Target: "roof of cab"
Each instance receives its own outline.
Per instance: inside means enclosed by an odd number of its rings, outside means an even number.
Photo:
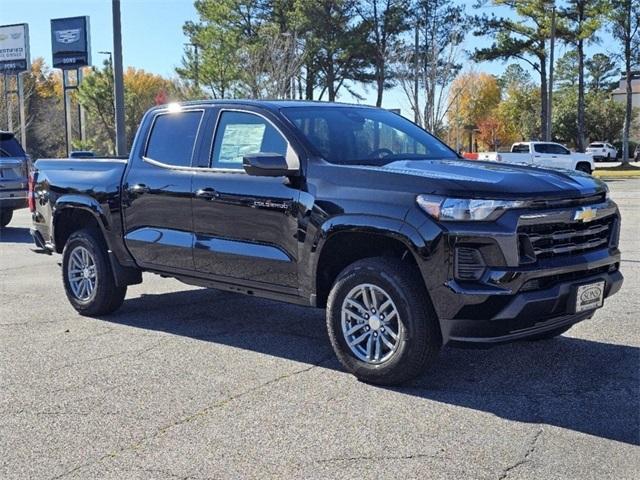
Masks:
[[[308,100],[266,100],[244,99],[226,99],[222,100],[207,100],[176,102],[180,106],[198,106],[207,105],[216,106],[220,105],[223,106],[227,105],[246,106],[260,107],[265,109],[277,111],[283,108],[296,107],[350,107],[377,108],[368,105],[354,104],[335,102],[314,101]],[[161,105],[154,108],[162,109],[167,107],[167,105]]]

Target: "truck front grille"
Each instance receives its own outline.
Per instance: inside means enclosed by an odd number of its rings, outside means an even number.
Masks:
[[[564,255],[580,254],[587,251],[605,247],[609,244],[614,221],[614,217],[606,217],[587,223],[582,222],[537,224],[520,226],[518,230],[521,241],[521,248],[524,252],[531,253],[538,259]]]

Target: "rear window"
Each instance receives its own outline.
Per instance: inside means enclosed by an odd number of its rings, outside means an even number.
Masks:
[[[527,144],[516,144],[512,146],[512,153],[529,153],[529,145]]]
[[[12,134],[2,133],[0,136],[0,157],[25,157],[26,155],[24,151],[19,143]]]
[[[190,166],[199,126],[203,113],[199,111],[185,111],[158,115],[155,119],[148,142],[145,157],[169,165],[186,167]]]
[[[603,144],[599,143],[593,143],[589,145],[589,147],[594,148],[603,148]]]

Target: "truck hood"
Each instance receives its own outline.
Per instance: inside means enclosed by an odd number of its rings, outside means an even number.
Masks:
[[[500,163],[452,159],[450,160],[398,160],[381,167],[355,166],[359,169],[376,170],[381,173],[402,176],[410,190],[418,189],[422,193],[464,198],[528,199],[549,198],[574,198],[596,194],[606,191],[605,183],[585,173],[569,170],[554,170],[535,167]]]

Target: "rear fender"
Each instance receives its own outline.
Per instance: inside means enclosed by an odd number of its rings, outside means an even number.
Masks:
[[[79,209],[88,212],[95,218],[109,249],[112,249],[106,232],[109,228],[108,219],[98,201],[88,195],[68,194],[59,197],[56,201],[53,209],[52,230],[52,238],[55,239],[55,230],[62,213],[70,210],[68,209]],[[56,249],[61,249],[63,246],[56,245]]]
[[[52,226],[52,237],[55,241],[55,231],[62,214],[71,210],[81,210],[90,214],[96,221],[107,247],[107,253],[114,277],[117,286],[123,286],[141,283],[142,281],[141,271],[139,269],[121,265],[113,251],[113,240],[111,232],[112,227],[109,221],[109,217],[104,211],[98,201],[91,197],[84,195],[71,194],[64,195],[57,199],[54,208]],[[61,252],[63,245],[56,245],[56,250]]]

